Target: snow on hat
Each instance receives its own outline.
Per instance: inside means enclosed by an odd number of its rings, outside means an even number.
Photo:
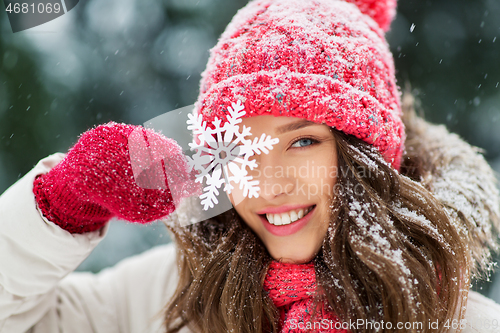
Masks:
[[[246,111],[245,117],[260,115],[291,116],[330,126],[347,134],[353,135],[378,148],[387,162],[399,170],[404,144],[405,134],[401,116],[400,93],[396,84],[394,62],[384,35],[395,14],[396,0],[254,0],[238,11],[221,36],[216,46],[210,50],[210,57],[200,84],[200,93],[193,113],[200,114],[210,126],[214,118],[226,119],[229,105],[237,101],[243,103]]]

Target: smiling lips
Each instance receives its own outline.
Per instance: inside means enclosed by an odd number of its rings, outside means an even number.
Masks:
[[[309,207],[296,210],[293,210],[279,214],[269,214],[271,213],[266,214],[266,217],[270,224],[277,225],[277,226],[282,225],[286,225],[296,221],[300,219],[306,215],[313,207],[311,206]]]
[[[296,205],[294,206],[271,207],[257,212],[265,228],[272,234],[276,236],[285,236],[293,234],[297,232],[305,226],[309,221],[316,206],[314,205]]]

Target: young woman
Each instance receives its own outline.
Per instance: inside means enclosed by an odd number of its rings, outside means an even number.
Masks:
[[[87,131],[66,155],[58,154],[45,159],[0,197],[0,331],[5,332],[353,332],[443,332],[448,331],[497,332],[500,306],[469,290],[472,275],[488,269],[489,247],[497,248],[499,198],[492,171],[477,151],[441,127],[431,126],[413,114],[411,101],[402,103],[395,81],[393,61],[383,34],[395,12],[395,1],[287,0],[255,0],[239,11],[214,48],[202,78],[200,93],[194,112],[212,129],[229,123],[228,110],[237,106],[246,111],[239,125],[251,130],[251,143],[268,136],[276,139],[271,150],[248,155],[257,167],[239,176],[259,181],[259,195],[250,195],[245,187],[226,188],[233,209],[209,219],[185,226],[180,222],[190,206],[176,209],[174,192],[187,196],[199,193],[180,148],[172,139],[136,126],[111,123]],[[71,273],[103,237],[112,216],[143,224],[165,216],[176,242],[135,257],[97,275]],[[143,171],[138,177],[133,168],[138,164]],[[139,142],[130,153],[131,138]]]

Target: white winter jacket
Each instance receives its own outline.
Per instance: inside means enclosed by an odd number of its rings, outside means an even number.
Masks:
[[[32,190],[33,181],[36,175],[47,172],[63,158],[63,154],[55,154],[41,161],[36,167],[4,193],[0,198],[0,333],[28,332],[39,333],[115,333],[151,333],[162,332],[163,309],[176,287],[178,278],[175,258],[176,252],[173,244],[158,247],[143,254],[125,260],[114,267],[97,274],[72,272],[105,236],[107,228],[95,232],[83,234],[71,234],[45,219],[37,209]],[[466,319],[467,326],[464,332],[477,332],[500,333],[500,305],[472,291],[469,297]],[[185,328],[182,333],[191,332]]]

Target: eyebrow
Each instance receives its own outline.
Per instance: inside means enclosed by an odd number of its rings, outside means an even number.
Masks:
[[[315,125],[315,123],[307,120],[302,120],[300,121],[299,121],[288,124],[278,127],[276,131],[278,135],[279,134],[282,134],[286,132],[297,130],[306,127],[310,126]]]

